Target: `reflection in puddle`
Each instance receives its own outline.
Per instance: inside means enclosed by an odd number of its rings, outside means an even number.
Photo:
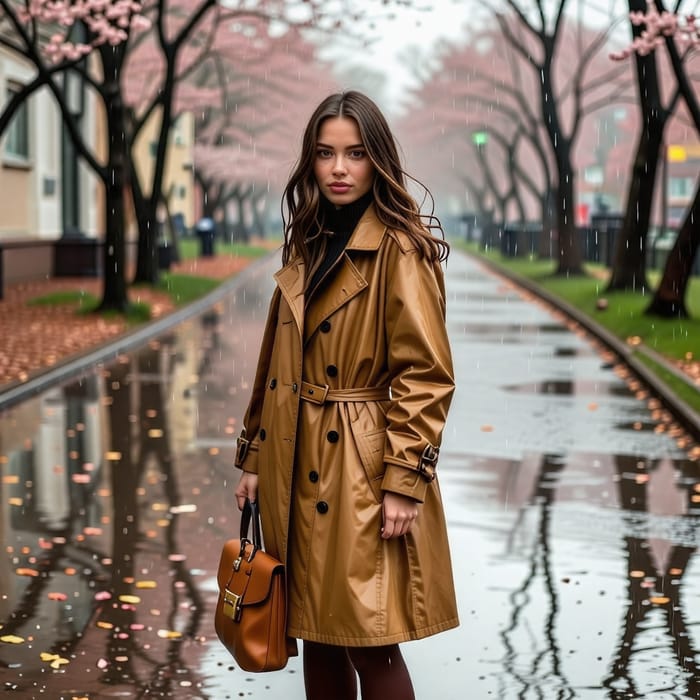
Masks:
[[[549,380],[541,382],[504,386],[504,390],[515,393],[534,394],[575,395],[573,394],[598,394],[601,390],[601,382],[587,381]]]
[[[462,334],[479,336],[486,340],[490,340],[496,337],[511,337],[513,342],[523,342],[527,336],[542,334],[568,334],[566,328],[558,324],[546,324],[542,325],[528,324],[476,323],[454,323],[448,323],[450,332],[457,335]]]

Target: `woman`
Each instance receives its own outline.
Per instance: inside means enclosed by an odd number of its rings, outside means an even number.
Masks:
[[[448,244],[430,234],[440,223],[430,215],[425,224],[414,199],[408,194],[394,139],[377,105],[358,91],[329,96],[318,106],[305,130],[301,155],[284,193],[287,210],[282,262],[271,304],[252,393],[235,462],[244,471],[235,492],[241,509],[247,499],[259,499],[266,550],[287,564],[288,636],[304,640],[304,671],[307,699],[355,700],[358,677],[363,700],[414,699],[412,684],[397,643],[438,633],[458,625],[444,517],[435,471],[440,441],[454,386],[450,351],[445,326],[445,300],[441,260],[447,258]]]

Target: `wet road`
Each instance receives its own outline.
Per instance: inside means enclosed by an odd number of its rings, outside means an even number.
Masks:
[[[441,488],[446,502],[462,625],[457,630],[403,646],[419,699],[700,698],[700,563],[697,557],[700,469],[688,456],[689,441],[612,359],[557,315],[455,252],[447,267],[448,319],[459,385],[446,430],[440,464]],[[0,526],[4,563],[0,570],[0,685],[9,697],[62,699],[159,697],[221,700],[240,697],[300,700],[303,696],[300,660],[295,658],[283,672],[255,676],[237,669],[213,635],[212,618],[216,596],[215,569],[222,540],[235,534],[233,443],[246,402],[276,259],[243,275],[246,282],[215,308],[117,361],[0,414]]]

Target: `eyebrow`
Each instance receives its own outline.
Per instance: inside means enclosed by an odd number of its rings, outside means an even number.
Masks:
[[[345,150],[349,150],[361,148],[365,148],[364,144],[360,143],[359,144],[355,144],[353,145],[347,146]],[[331,150],[333,150],[334,147],[328,144],[323,143],[321,142],[317,142],[317,147],[322,147],[327,148]]]

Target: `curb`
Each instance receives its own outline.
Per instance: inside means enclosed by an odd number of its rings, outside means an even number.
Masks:
[[[257,258],[234,276],[225,280],[208,294],[185,306],[178,309],[155,321],[147,323],[123,334],[108,343],[72,356],[49,368],[39,370],[24,382],[13,382],[0,389],[0,412],[37,394],[53,384],[65,381],[82,373],[87,369],[97,364],[115,360],[117,356],[134,348],[163,333],[169,329],[205,311],[242,285],[262,267],[266,264],[272,256],[279,254],[277,250]]]
[[[670,388],[633,355],[633,351],[629,346],[581,311],[516,273],[501,268],[492,262],[463,250],[459,251],[481,264],[490,271],[514,283],[558,309],[581,325],[590,335],[594,336],[623,360],[644,384],[645,383],[677,420],[696,440],[700,440],[700,414],[669,389]],[[650,348],[643,347],[637,349],[678,376],[678,370]]]

